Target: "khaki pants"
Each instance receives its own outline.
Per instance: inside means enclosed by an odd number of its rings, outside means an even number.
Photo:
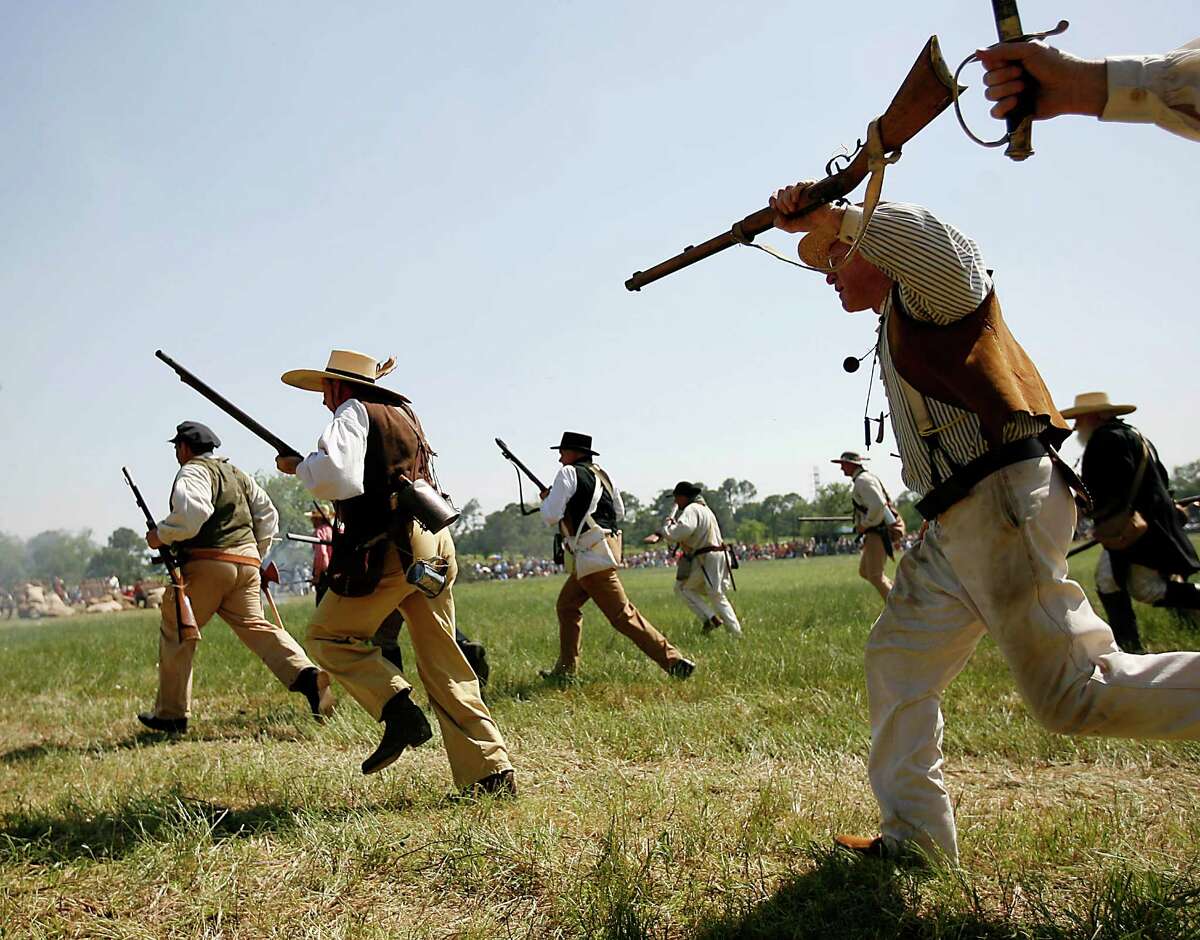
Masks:
[[[582,609],[589,599],[593,600],[614,628],[633,641],[636,646],[663,669],[668,670],[684,657],[661,635],[629,600],[617,575],[616,569],[608,569],[579,578],[570,572],[555,603],[560,630],[560,655],[554,671],[568,673],[576,672],[580,654],[582,623]]]
[[[456,643],[452,587],[457,571],[453,542],[446,531],[431,537],[423,532],[413,536],[417,557],[443,556],[449,563],[446,586],[439,596],[431,600],[406,581],[402,562],[394,544],[389,546],[380,583],[370,596],[346,598],[327,591],[318,607],[306,635],[315,659],[377,720],[381,720],[383,707],[394,695],[411,688],[397,668],[382,657],[381,650],[369,642],[385,618],[399,607],[408,626],[418,673],[440,726],[455,785],[462,789],[488,776],[511,768],[505,744],[481,697],[477,678]]]
[[[864,536],[860,560],[859,575],[876,589],[882,598],[886,600],[892,588],[892,581],[884,574],[887,554],[883,536],[877,532],[866,532]]]
[[[924,540],[902,557],[894,587],[867,643],[866,663],[871,719],[870,780],[882,811],[882,835],[891,844],[911,841],[957,861],[957,840],[952,804],[943,781],[941,694],[965,665],[985,631],[993,636],[1033,717],[1054,732],[1142,738],[1200,739],[1200,653],[1184,652],[1149,655],[1126,654],[1119,649],[1107,624],[1096,615],[1079,585],[1067,578],[1066,554],[1076,523],[1073,498],[1047,458],[1017,462],[990,475],[930,526]]]
[[[202,627],[216,614],[230,626],[241,641],[260,658],[285,687],[290,687],[302,670],[314,667],[297,641],[284,630],[264,618],[260,593],[260,578],[258,567],[213,560],[195,560],[184,564],[183,571],[186,595],[189,599],[198,625]],[[162,602],[159,659],[159,689],[154,715],[167,719],[187,718],[190,714],[193,658],[196,642],[180,642],[176,620],[175,587],[168,587]],[[233,554],[256,554],[255,549],[232,549]]]

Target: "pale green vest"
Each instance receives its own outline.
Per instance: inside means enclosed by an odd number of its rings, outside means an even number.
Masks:
[[[180,549],[206,548],[227,549],[254,544],[253,520],[248,501],[249,482],[244,473],[236,468],[226,459],[205,455],[191,459],[190,463],[198,463],[208,471],[212,480],[214,511],[193,538],[174,544]]]

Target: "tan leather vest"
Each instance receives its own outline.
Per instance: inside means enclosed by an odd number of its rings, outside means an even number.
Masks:
[[[1035,365],[1008,329],[993,289],[974,312],[950,325],[941,325],[914,320],[903,308],[897,287],[893,288],[891,313],[887,318],[887,338],[891,357],[899,375],[920,394],[978,414],[985,441],[993,448],[1003,443],[1003,428],[1014,415],[1024,413],[1048,421],[1047,439],[1056,448],[1071,432],[1055,405]]]

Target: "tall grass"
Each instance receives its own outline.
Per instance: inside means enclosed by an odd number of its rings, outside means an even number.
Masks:
[[[1030,720],[994,647],[986,640],[945,700],[948,781],[959,812],[963,868],[916,871],[855,861],[828,848],[834,831],[873,832],[877,815],[864,773],[868,736],[860,650],[880,602],[857,577],[852,557],[746,565],[734,599],[745,624],[745,639],[703,635],[672,593],[669,571],[635,571],[622,576],[635,603],[699,665],[687,683],[671,681],[588,608],[581,680],[567,689],[549,688],[535,676],[558,652],[552,603],[560,581],[468,584],[456,591],[461,627],[487,644],[494,671],[488,697],[517,767],[522,796],[515,802],[456,803],[437,738],[376,777],[362,778],[357,764],[376,744],[379,728],[347,697],[329,725],[313,726],[299,697],[287,694],[219,621],[208,625],[197,656],[192,729],[177,741],[143,734],[133,715],[153,702],[157,624],[153,613],[82,617],[58,622],[0,623],[0,937],[540,937],[672,938],[863,937],[1200,937],[1200,812],[1196,798],[1200,750],[1195,744],[1056,738]],[[1163,611],[1139,608],[1145,637],[1157,649],[1189,647],[1197,635]],[[289,628],[302,638],[309,604],[295,600],[282,607]]]

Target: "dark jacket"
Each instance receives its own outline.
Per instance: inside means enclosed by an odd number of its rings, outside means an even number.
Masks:
[[[1147,533],[1128,549],[1112,554],[1119,560],[1142,565],[1166,574],[1190,575],[1200,570],[1200,559],[1183,528],[1183,522],[1168,486],[1168,476],[1152,443],[1147,440],[1149,458],[1140,488],[1133,501],[1133,508],[1142,514],[1149,526]],[[1136,430],[1118,418],[1113,418],[1093,432],[1084,453],[1082,465],[1082,479],[1092,498],[1095,517],[1101,518],[1124,509],[1142,455],[1141,436]]]

